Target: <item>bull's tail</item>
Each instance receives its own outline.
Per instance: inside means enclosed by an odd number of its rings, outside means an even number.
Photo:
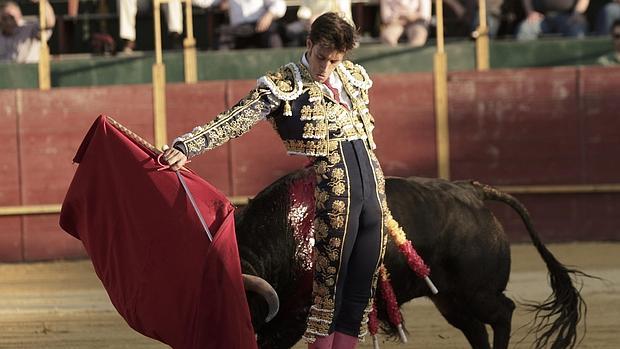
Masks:
[[[536,334],[536,339],[534,343],[536,348],[550,348],[554,349],[565,348],[574,348],[578,341],[578,334],[577,327],[581,319],[587,313],[587,306],[573,282],[576,276],[589,276],[577,270],[568,268],[559,262],[541,241],[538,234],[533,225],[528,210],[514,197],[491,186],[477,182],[471,182],[485,200],[500,201],[512,207],[520,216],[526,227],[533,244],[546,264],[549,272],[549,279],[552,290],[551,295],[542,303],[530,303],[525,305],[535,313],[535,320],[530,332]]]

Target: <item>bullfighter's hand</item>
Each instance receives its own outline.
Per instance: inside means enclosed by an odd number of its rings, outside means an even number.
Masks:
[[[164,148],[163,157],[164,161],[169,165],[172,170],[178,170],[182,168],[188,161],[187,156],[177,149],[175,148],[168,148],[167,146],[165,150]]]

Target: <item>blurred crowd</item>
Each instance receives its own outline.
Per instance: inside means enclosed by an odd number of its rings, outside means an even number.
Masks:
[[[336,12],[358,27],[352,12],[351,0],[303,0],[299,1],[271,0],[191,0],[194,8],[217,12],[226,18],[215,27],[217,49],[273,48],[288,46],[304,46],[309,28],[314,19],[326,12]],[[491,38],[514,38],[518,40],[534,40],[543,36],[560,36],[580,38],[589,35],[609,36],[613,39],[615,52],[607,58],[607,63],[617,62],[620,55],[620,0],[601,0],[593,14],[591,0],[485,0],[488,33]],[[370,30],[378,34],[370,39],[392,46],[407,44],[414,47],[423,46],[434,32],[434,0],[377,0],[364,2],[366,6],[375,6],[376,14],[371,16]],[[0,61],[31,63],[37,61],[41,39],[48,40],[57,21],[51,5],[47,2],[45,28],[41,29],[37,16],[28,21],[23,17],[19,2],[0,0]],[[114,53],[118,51],[128,54],[136,50],[136,14],[152,12],[152,0],[116,0],[116,10],[114,15],[118,18],[118,36],[115,38],[105,32],[92,34],[92,49],[100,53]],[[460,29],[464,36],[475,37],[479,34],[478,0],[443,0],[448,24]],[[161,6],[167,33],[167,49],[182,49],[184,25],[183,20],[183,6],[180,0],[169,0]],[[66,12],[58,17],[78,19],[80,0],[52,0],[53,4],[67,1]],[[110,0],[96,0],[102,2]]]

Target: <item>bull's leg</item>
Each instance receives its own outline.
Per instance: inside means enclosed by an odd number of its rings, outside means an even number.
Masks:
[[[502,293],[497,293],[492,295],[488,295],[478,294],[472,303],[474,308],[472,309],[475,313],[477,318],[481,321],[490,325],[493,330],[493,349],[507,349],[510,337],[512,315],[515,308],[514,302],[508,298]]]
[[[464,307],[458,304],[449,296],[440,294],[431,298],[435,305],[446,320],[453,326],[461,330],[469,342],[473,349],[490,349],[487,332],[484,324],[475,317],[470,314]]]

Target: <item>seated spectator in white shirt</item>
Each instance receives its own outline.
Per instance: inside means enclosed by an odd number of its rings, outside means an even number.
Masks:
[[[30,63],[38,63],[40,55],[40,43],[41,33],[38,19],[35,21],[27,21],[23,18],[21,10],[18,4],[12,1],[7,1],[0,4],[0,61],[5,62]],[[55,16],[53,10],[48,1],[46,4],[46,29],[43,33],[44,38],[47,42],[52,34],[52,29],[55,23]]]
[[[117,0],[118,11],[119,15],[119,35],[123,42],[123,53],[129,53],[133,52],[136,46],[136,15],[140,12],[152,11],[153,0]],[[165,17],[172,49],[182,49],[183,20],[183,15],[181,1],[177,0],[170,0],[166,3],[162,3],[161,9]]]
[[[380,0],[380,9],[383,25],[381,31],[381,38],[383,42],[395,47],[404,31],[407,36],[409,45],[416,47],[423,46],[426,42],[428,35],[428,29],[431,18],[431,0]]]
[[[233,48],[237,49],[250,48],[265,48],[282,47],[282,40],[279,33],[278,24],[276,21],[284,16],[286,11],[286,4],[284,0],[194,0],[192,4],[202,7],[208,7],[215,4],[219,4],[220,9],[228,11],[230,23],[228,30],[223,30],[223,34],[232,36],[234,44]]]
[[[352,18],[351,7],[351,0],[302,0],[297,13],[298,20],[291,23],[286,26],[286,37],[288,46],[305,46],[310,27],[314,20],[324,13],[333,12],[340,14],[344,18],[351,24],[354,25]]]

